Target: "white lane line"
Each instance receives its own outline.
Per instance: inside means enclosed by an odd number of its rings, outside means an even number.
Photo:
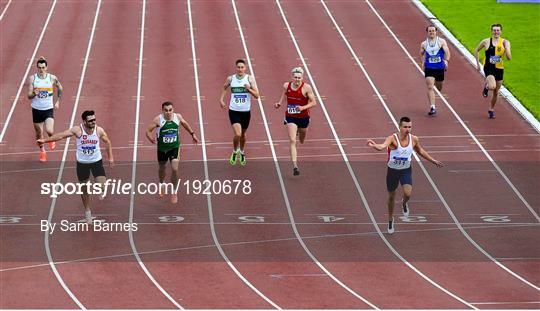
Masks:
[[[202,112],[201,97],[199,82],[197,59],[193,26],[191,4],[191,0],[187,0],[188,13],[192,55],[196,93],[198,112],[201,140],[204,169],[205,179],[210,180],[209,175],[207,158],[205,140],[204,124]],[[280,307],[261,292],[250,282],[246,279],[230,260],[225,253],[220,243],[215,230],[213,211],[212,205],[211,194],[206,195],[207,200],[208,212],[211,232],[214,243],[222,257],[233,272],[253,291],[260,297],[273,307],[277,309],[281,309]]]
[[[12,104],[4,125],[0,134],[0,142],[2,142],[6,133],[8,126],[16,106],[21,92],[24,85],[27,79],[30,69],[32,66],[38,50],[40,45],[48,26],[48,24],[53,14],[57,1],[58,0],[54,0],[52,4],[48,15],[39,37],[31,57],[30,58],[25,73],[22,78],[17,92]]]
[[[296,237],[299,243],[305,252],[320,269],[336,283],[352,295],[374,309],[379,309],[378,307],[353,290],[336,277],[323,265],[309,249],[303,240],[297,228],[284,182],[272,139],[261,98],[257,99],[263,122],[271,151],[275,169],[278,177],[283,198],[286,206],[291,226]],[[231,0],[235,15],[240,36],[247,61],[253,78],[255,79],[254,67],[252,66],[251,59],[238,14],[237,8],[234,0]]]
[[[84,83],[85,76],[92,45],[100,11],[101,4],[101,0],[98,0],[95,14],[92,27],[87,47],[82,70],[71,117],[69,128],[73,127]],[[45,230],[44,237],[45,250],[49,264],[54,274],[58,281],[71,298],[77,305],[80,308],[85,310],[85,307],[71,291],[65,283],[57,269],[51,253],[49,238],[50,234]],[[61,182],[66,159],[68,152],[68,148],[71,138],[70,136],[66,141],[63,152],[61,163],[56,182],[59,183]],[[56,204],[57,199],[55,196],[52,200],[48,217],[48,222],[51,224]]]
[[[9,0],[6,6],[3,10],[0,16],[0,21],[2,20],[6,12],[12,1],[13,0]]]
[[[142,74],[143,64],[145,27],[146,5],[146,0],[142,0],[142,4],[140,40],[137,82],[136,109],[136,113],[134,131],[134,143],[132,165],[132,170],[131,181],[132,189],[135,189],[137,156],[138,144],[138,134],[140,114],[141,89],[142,85]],[[133,231],[129,229],[129,241],[135,257],[140,267],[151,281],[168,300],[176,307],[180,309],[184,309],[156,280],[147,268],[140,257],[136,247],[133,235]],[[135,193],[133,190],[130,195],[129,210],[129,225],[133,223]]]
[[[396,257],[399,259],[412,270],[432,285],[439,289],[453,298],[471,308],[476,309],[475,307],[453,293],[444,288],[419,270],[402,256],[392,245],[383,234],[377,223],[358,180],[357,176],[354,172],[337,133],[327,110],[306,62],[284,13],[279,0],[275,0],[278,6],[291,38],[308,76],[312,84],[313,89],[320,103],[320,105],[337,144],[345,164],[353,181],[358,193],[374,227],[382,240]],[[321,0],[321,1],[335,25],[336,24],[325,3]],[[381,98],[380,93],[374,88],[376,90],[376,94]],[[337,27],[338,31],[341,31],[338,25]]]
[[[139,252],[139,255],[164,253],[188,250],[210,248],[216,247],[214,243],[207,245],[201,245],[185,247],[145,251]],[[126,253],[122,254],[85,258],[63,261],[55,262],[56,265],[80,262],[84,262],[133,256],[133,253]],[[371,232],[346,233],[340,234],[328,234],[312,236],[303,236],[302,239],[311,239],[336,238],[350,236],[366,236],[377,235],[376,231]],[[268,243],[286,241],[297,240],[296,236],[290,238],[286,238],[262,240],[234,242],[224,243],[221,245],[230,246],[263,243]],[[446,231],[459,230],[452,226],[451,228],[436,228],[422,229],[398,230],[395,232],[410,233],[426,232],[437,231]],[[48,266],[48,262],[43,264],[39,264],[31,265],[0,269],[0,272],[4,272],[18,270],[35,268]],[[477,226],[469,228],[473,229],[492,228],[493,226]],[[503,228],[510,227],[517,227],[512,225],[494,225],[497,227]],[[520,227],[527,227],[531,225],[517,226]],[[514,260],[521,260],[521,258],[517,258]],[[540,259],[540,258],[530,258],[531,259]]]
[[[473,246],[501,268],[524,283],[532,287],[537,290],[540,290],[537,286],[526,280],[499,262],[471,238],[461,224],[455,215],[430,175],[416,153],[413,153],[415,160],[422,170],[425,176],[441,201],[454,222],[464,236]],[[383,106],[396,128],[399,129],[399,126],[394,116],[372,80],[363,65],[360,61],[356,53],[346,38],[341,29],[333,17],[323,0],[320,0],[324,6],[328,15],[332,20],[347,47],[358,65],[361,69],[372,88],[378,96],[380,102]],[[374,9],[369,1],[370,0],[365,0],[390,32],[391,31],[386,24]],[[471,137],[476,138],[470,133]]]
[[[540,304],[540,301],[528,301],[524,302],[523,301],[519,302],[476,302],[471,304],[478,305],[498,305],[515,304]]]
[[[477,145],[510,187],[516,195],[536,219],[540,223],[540,217],[537,213],[523,196],[521,193],[510,180],[491,156],[486,150],[469,128],[463,121],[457,112],[453,108],[450,104],[437,88],[434,88],[436,92],[442,100],[458,121]],[[419,66],[414,60],[413,58],[394,33],[389,27],[384,20],[370,2],[369,0],[364,0],[385,27],[420,73],[423,74],[423,72]],[[537,286],[536,288],[540,290]]]

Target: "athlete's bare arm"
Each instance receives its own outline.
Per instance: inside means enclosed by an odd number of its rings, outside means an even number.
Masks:
[[[507,39],[503,40],[503,45],[505,49],[505,55],[507,59],[507,60],[511,60],[512,56],[511,55],[511,48],[510,43]]]
[[[288,82],[285,82],[283,85],[283,90],[281,94],[281,96],[278,102],[275,103],[274,106],[276,109],[280,107],[282,102],[285,97],[287,90]]]
[[[371,147],[378,151],[380,151],[384,150],[389,147],[392,147],[396,145],[394,141],[395,141],[395,139],[394,135],[389,135],[382,144],[378,144],[373,141],[374,140],[368,139],[366,145],[370,147]]]
[[[181,124],[186,131],[188,131],[192,137],[193,142],[194,142],[196,145],[199,141],[194,131],[191,127],[189,123],[179,114],[177,114]]]
[[[53,135],[47,138],[39,139],[36,141],[38,145],[49,142],[53,142],[68,138],[73,136],[80,137],[82,133],[79,126],[75,126],[71,128],[59,133]]]
[[[112,144],[108,136],[104,130],[103,128],[99,127],[97,129],[97,133],[101,140],[106,144],[107,148],[107,154],[110,168],[114,166],[114,159],[112,149]]]
[[[423,40],[420,45],[420,65],[423,71],[424,71],[425,68],[424,67],[425,63],[424,58],[425,58],[424,56],[426,52],[425,47],[425,43]]]
[[[297,110],[302,111],[313,107],[317,105],[315,98],[312,88],[309,84],[304,84],[304,86],[302,90],[304,94],[304,96],[308,97],[308,104],[303,106],[299,106]]]
[[[443,167],[444,165],[443,163],[437,160],[430,156],[426,150],[420,145],[419,138],[416,136],[412,135],[413,139],[413,147],[416,152],[422,157],[428,161],[434,164],[438,167]]]
[[[260,98],[259,97],[259,92],[256,83],[255,78],[254,80],[253,76],[249,75],[248,78],[249,84],[246,84],[245,87],[248,92],[256,99]]]
[[[445,60],[444,58],[445,65],[445,69],[446,67],[447,69],[450,58],[450,51],[447,43],[446,40],[442,39],[440,39],[441,43],[441,45],[445,54]]]
[[[51,75],[51,77],[53,81],[53,85],[57,87],[57,100],[54,106],[55,110],[59,108],[59,103],[62,96],[63,88],[59,80],[55,75]]]
[[[35,89],[33,84],[34,82],[34,75],[31,75],[28,80],[28,95],[27,93],[28,99],[33,99],[39,92],[36,88]]]
[[[486,43],[490,44],[489,43],[489,37],[488,39],[484,39],[481,41],[480,42],[474,51],[474,55],[476,60],[477,69],[480,70],[481,70],[479,55],[479,53],[482,49],[486,48]]]
[[[232,79],[231,76],[227,77],[225,82],[221,90],[220,97],[220,105],[222,109],[225,109],[226,107],[224,100],[224,97],[231,83],[231,81]]]
[[[147,128],[146,132],[146,136],[149,141],[153,144],[157,143],[156,142],[156,139],[154,134],[153,133],[156,128],[159,127],[159,116],[158,116],[156,117],[155,117]]]

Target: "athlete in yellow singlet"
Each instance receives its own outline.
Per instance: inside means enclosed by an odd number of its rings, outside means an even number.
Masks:
[[[479,52],[483,49],[485,49],[485,55],[483,69],[486,79],[483,92],[483,97],[488,97],[489,90],[493,91],[488,115],[490,119],[495,119],[494,109],[497,99],[498,93],[503,81],[504,67],[504,56],[507,60],[511,60],[510,42],[508,40],[501,38],[502,24],[493,24],[491,27],[492,36],[481,41],[475,50],[475,57],[477,61],[477,69],[482,70],[480,66]]]

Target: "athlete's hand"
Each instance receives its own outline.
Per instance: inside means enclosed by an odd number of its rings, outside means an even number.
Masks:
[[[227,108],[226,107],[225,103],[222,98],[221,100],[220,98],[220,107],[223,109]]]
[[[439,168],[443,167],[444,165],[442,162],[434,159],[432,163],[438,167]]]
[[[111,168],[115,166],[114,160],[115,159],[111,158],[107,161],[109,162],[109,167],[111,167]]]
[[[448,60],[444,60],[445,68],[445,72],[448,68],[448,64],[449,64]]]
[[[55,105],[54,103],[54,109],[57,110],[59,109],[59,101],[56,101]]]
[[[33,88],[34,97],[35,95],[36,97],[39,93],[40,92],[38,88]]]
[[[244,86],[248,91],[251,87],[251,85],[249,84],[245,84]]]
[[[281,107],[281,103],[277,102],[274,104],[274,106],[277,110],[279,107]]]
[[[373,140],[369,139],[368,139],[366,143],[366,145],[370,147],[374,147],[376,144]]]
[[[147,138],[152,144],[156,144],[156,138],[151,136],[148,136],[147,134]]]
[[[199,141],[196,135],[194,134],[193,133],[192,138],[193,142],[196,144],[200,143],[199,142]]]
[[[37,141],[36,139],[36,144],[39,146],[43,145],[45,143],[45,139],[38,139]]]

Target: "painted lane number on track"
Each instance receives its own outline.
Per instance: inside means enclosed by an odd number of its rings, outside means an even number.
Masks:
[[[21,217],[7,216],[0,216],[0,224],[9,224],[20,223]]]
[[[321,215],[317,217],[325,223],[335,222],[340,221],[345,219],[345,217],[339,217],[328,215]]]
[[[265,218],[262,216],[241,216],[237,218],[243,223],[260,223],[265,222]]]
[[[160,216],[157,218],[161,221],[160,222],[170,223],[181,222],[185,220],[185,218],[181,216],[175,215],[163,215],[165,216]]]
[[[413,216],[409,215],[411,216],[400,216],[401,221],[411,223],[415,223],[426,222],[428,221],[426,217],[424,216]]]
[[[500,215],[488,215],[484,216],[481,216],[481,218],[484,222],[499,223],[507,222],[511,222],[510,218],[508,216]]]

